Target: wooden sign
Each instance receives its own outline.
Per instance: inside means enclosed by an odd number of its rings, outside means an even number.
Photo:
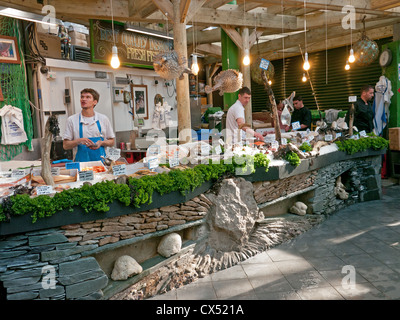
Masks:
[[[118,49],[118,55],[121,65],[148,68],[153,68],[153,57],[160,52],[172,50],[173,45],[173,41],[155,36],[143,34],[125,30],[124,24],[114,21],[114,36],[113,38],[112,23],[108,21],[98,20],[90,20],[91,54],[92,62],[103,63],[110,64],[112,49],[115,37],[115,44]]]

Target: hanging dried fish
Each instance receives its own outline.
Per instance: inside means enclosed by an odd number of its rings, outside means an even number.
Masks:
[[[219,89],[219,93],[221,96],[225,93],[232,93],[237,91],[242,88],[243,82],[243,74],[233,69],[229,69],[219,73],[214,80],[215,85],[213,87],[209,86],[205,86],[205,92],[208,94]]]
[[[176,51],[169,51],[167,52],[162,52],[156,55],[153,59],[153,64],[155,72],[162,78],[168,80],[177,79],[175,78],[183,79],[183,73],[191,73],[191,70],[186,66],[187,62],[183,56],[179,56]]]

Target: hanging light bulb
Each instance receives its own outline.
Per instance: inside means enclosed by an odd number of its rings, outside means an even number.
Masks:
[[[346,61],[345,70],[349,70],[350,69],[350,65],[348,60]]]
[[[268,80],[268,84],[271,85],[272,85],[272,81],[270,80]]]
[[[350,54],[348,60],[351,64],[352,63],[356,60],[355,59],[353,48],[350,49]]]
[[[114,45],[112,48],[112,54],[111,63],[110,63],[112,68],[116,69],[117,68],[120,66],[120,61],[118,55],[118,50],[116,46]]]
[[[310,68],[310,64],[308,60],[308,54],[309,53],[305,52],[304,59],[303,69],[306,71],[308,71]]]
[[[192,62],[191,70],[194,75],[197,75],[199,71],[199,66],[197,60],[197,55],[193,55]]]
[[[307,81],[307,78],[304,72],[303,74],[302,81],[305,82]]]
[[[243,64],[247,66],[248,64],[249,66],[250,62],[249,49],[245,49],[243,60]]]

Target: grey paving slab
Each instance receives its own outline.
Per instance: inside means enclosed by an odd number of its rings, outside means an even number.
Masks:
[[[376,282],[372,282],[373,287],[374,286],[386,296],[390,299],[400,300],[400,284],[399,282],[387,281],[378,281]]]
[[[216,300],[217,298],[212,282],[193,282],[176,290],[177,300]]]
[[[348,274],[348,270],[347,272],[346,269],[340,268],[342,269],[331,270],[327,270],[319,271],[319,272],[326,281],[331,285],[336,287],[337,286],[341,286],[343,282],[348,283],[347,279],[345,278]],[[355,270],[355,276],[354,280],[355,284],[368,282],[368,280],[367,280],[363,277]]]
[[[245,279],[225,280],[217,281],[213,281],[213,286],[215,290],[216,297],[219,299],[235,298],[244,294],[249,295],[255,294],[252,286],[247,278],[243,278]]]
[[[280,292],[288,292],[294,290],[294,289],[290,284],[287,279],[283,276],[273,275],[269,277],[265,277],[251,278],[250,281],[256,295],[260,297],[263,296],[263,293]]]
[[[314,288],[326,286],[330,286],[330,284],[316,271],[306,271],[306,272],[287,274],[285,277],[293,288],[297,290],[302,289],[310,288]]]
[[[336,286],[334,287],[341,295],[344,299],[349,300],[387,300],[387,296],[370,283],[360,283],[356,284],[355,288],[348,288],[341,286]]]
[[[153,298],[154,299],[189,300],[193,299],[200,300],[317,300],[381,300],[400,299],[400,212],[399,208],[400,186],[383,187],[383,199],[353,205],[334,214],[321,224],[292,240],[265,251],[230,268],[207,276],[193,283]],[[349,281],[347,268],[354,268],[354,281]]]
[[[343,296],[334,288],[329,286],[330,287],[323,287],[307,289],[299,290],[298,289],[297,293],[303,301],[304,300],[344,300]]]
[[[301,298],[296,291],[292,290],[293,291],[283,292],[267,292],[257,291],[256,294],[259,300],[301,300]]]
[[[341,270],[344,265],[346,265],[346,264],[343,260],[336,256],[328,256],[326,257],[312,257],[308,258],[308,260],[313,267],[318,271]]]
[[[289,260],[279,261],[275,262],[275,264],[278,268],[282,274],[286,275],[287,274],[298,273],[308,271],[313,271],[315,270],[313,266],[305,259],[292,259],[294,260]]]

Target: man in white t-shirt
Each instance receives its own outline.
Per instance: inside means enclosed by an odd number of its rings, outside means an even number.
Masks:
[[[264,140],[264,138],[261,133],[256,132],[250,128],[250,125],[245,123],[245,115],[244,108],[249,102],[251,98],[251,90],[247,87],[242,87],[239,91],[238,99],[229,109],[227,113],[226,121],[227,139],[228,143],[231,142],[232,144],[237,143],[241,141],[242,132],[246,132],[246,135],[250,135],[256,137],[257,139]]]
[[[105,156],[105,147],[110,147],[114,146],[115,136],[109,119],[104,115],[94,111],[94,108],[97,104],[99,100],[99,95],[97,91],[88,88],[82,90],[80,100],[82,110],[80,113],[70,116],[67,121],[66,128],[63,137],[63,148],[66,150],[77,148],[75,159],[76,162],[95,161],[101,160],[101,156]]]

